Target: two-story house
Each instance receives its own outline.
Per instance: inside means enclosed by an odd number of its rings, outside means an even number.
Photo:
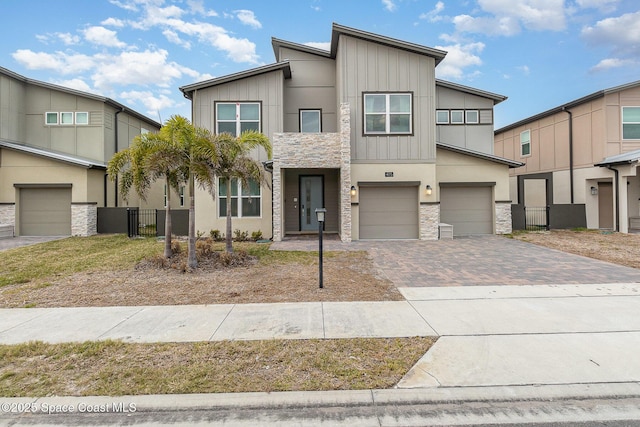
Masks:
[[[228,132],[237,135],[249,128],[267,134],[273,145],[273,159],[267,159],[263,150],[255,153],[271,175],[270,185],[251,184],[247,189],[234,182],[232,193],[234,229],[260,232],[278,241],[289,235],[318,232],[315,208],[326,207],[325,231],[339,234],[343,242],[358,239],[438,239],[440,222],[453,225],[453,235],[507,233],[511,231],[511,202],[509,198],[509,169],[522,163],[493,156],[493,106],[504,100],[503,96],[435,79],[435,68],[447,54],[443,51],[334,24],[329,51],[272,38],[276,62],[271,64],[179,88],[192,103],[193,123],[217,133]],[[214,229],[224,230],[226,207],[225,187],[220,184],[214,197],[203,191],[196,194],[196,228],[202,232]]]
[[[0,67],[0,224],[12,226],[14,235],[90,235],[96,233],[97,207],[126,206],[122,196],[118,194],[117,185],[109,180],[106,174],[106,164],[116,151],[128,147],[135,136],[145,132],[156,132],[161,127],[159,123],[111,99],[27,78]],[[162,188],[151,192],[146,205],[163,207]],[[134,206],[141,206],[140,202],[133,193],[128,201]]]
[[[640,228],[640,178],[637,173],[637,166],[640,159],[640,81],[599,91],[495,130],[495,153],[506,158],[523,162],[524,167],[511,171],[511,198],[514,202],[514,228],[525,227],[526,210],[549,206],[549,216],[547,222],[550,228],[586,227],[592,229],[605,229],[623,232]]]

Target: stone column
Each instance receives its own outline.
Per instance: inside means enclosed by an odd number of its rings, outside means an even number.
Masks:
[[[510,201],[505,202],[501,202],[495,201],[495,230],[496,234],[508,234],[512,233],[512,224],[511,205]]]
[[[350,166],[351,151],[350,138],[351,134],[350,121],[350,107],[349,103],[341,103],[340,108],[340,148],[341,152],[340,177],[340,211],[340,234],[342,242],[352,242],[352,221],[351,198],[350,190],[352,185],[351,181]]]
[[[420,240],[438,240],[439,230],[438,231],[440,212],[440,203],[420,203],[420,221],[419,225],[420,233]]]
[[[97,234],[97,203],[72,203],[71,208],[71,234],[75,236],[88,236]]]

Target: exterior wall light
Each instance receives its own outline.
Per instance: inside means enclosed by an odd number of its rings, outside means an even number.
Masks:
[[[598,190],[597,187],[592,186],[590,190],[591,190],[591,195],[596,195],[598,194]]]
[[[430,196],[432,193],[432,187],[430,185],[426,185],[425,191],[425,195]]]
[[[357,191],[355,186],[352,185],[350,191],[351,196],[356,196]]]

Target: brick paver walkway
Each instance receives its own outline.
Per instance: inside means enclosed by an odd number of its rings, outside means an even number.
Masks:
[[[324,244],[325,250],[367,250],[383,273],[397,286],[463,286],[486,285],[579,284],[616,283],[640,283],[640,270],[616,265],[498,236],[483,236],[434,241],[361,241],[345,244],[335,240]],[[271,248],[297,250],[317,250],[318,240],[275,242]]]

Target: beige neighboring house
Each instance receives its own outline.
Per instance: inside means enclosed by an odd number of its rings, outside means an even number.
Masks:
[[[116,184],[107,179],[106,164],[116,151],[128,147],[134,137],[142,132],[157,132],[160,124],[111,99],[27,78],[0,67],[0,222],[5,230],[10,227],[16,236],[48,235],[91,235],[97,232],[97,207],[127,206],[118,192]],[[157,188],[149,196],[147,206],[163,207],[163,188]],[[129,201],[130,206],[141,206],[135,195]]]
[[[596,92],[504,127],[495,131],[495,153],[503,157],[526,163],[523,167],[511,171],[511,197],[514,201],[514,228],[523,228],[525,207],[549,206],[549,224],[551,228],[586,227],[592,229],[616,230],[624,233],[640,229],[640,177],[636,171],[640,157],[640,81],[631,83]]]
[[[250,232],[260,230],[266,236],[280,242],[286,236],[318,232],[316,208],[326,208],[325,232],[339,234],[342,241],[365,239],[438,239],[441,222],[453,225],[453,235],[509,233],[511,229],[511,201],[509,197],[509,169],[520,166],[520,162],[501,158],[493,154],[493,107],[506,97],[480,90],[435,79],[435,69],[447,53],[443,51],[334,24],[329,51],[273,38],[275,63],[179,88],[192,103],[193,123],[217,133],[230,132],[235,135],[247,129],[255,129],[267,135],[273,144],[273,160],[268,160],[263,150],[255,153],[268,171],[270,183],[242,188],[233,182],[233,228]],[[219,185],[216,197],[202,191],[196,194],[196,226],[199,231],[224,230],[226,209],[224,188]]]

